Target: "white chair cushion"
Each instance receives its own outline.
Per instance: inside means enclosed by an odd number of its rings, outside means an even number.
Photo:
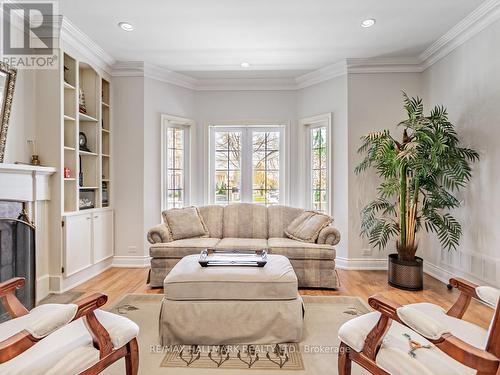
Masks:
[[[410,305],[406,305],[401,307],[397,309],[397,314],[400,319],[408,326],[415,331],[426,338],[433,340],[437,340],[444,334],[449,332],[446,326],[441,325],[440,321],[436,320],[430,316],[424,313],[420,310]]]
[[[67,324],[75,317],[78,307],[76,304],[46,304],[33,308],[28,314],[5,322],[0,325],[0,342],[24,330],[26,330],[36,338],[40,338],[44,337]]]
[[[407,305],[421,312],[425,315],[434,320],[445,330],[464,341],[480,349],[484,349],[486,346],[488,335],[487,331],[483,328],[469,322],[446,315],[445,310],[438,306],[430,303],[418,303]]]
[[[498,302],[500,297],[500,290],[492,287],[486,286],[478,286],[480,287],[476,287],[476,293],[481,300],[491,306],[491,307],[496,308]]]
[[[393,375],[425,375],[429,374],[442,375],[463,375],[475,374],[474,370],[464,366],[450,357],[434,346],[429,349],[417,349],[415,358],[409,355],[410,346],[407,338],[404,334],[408,335],[414,340],[423,345],[432,345],[429,341],[417,333],[402,325],[393,321],[385,337],[381,348],[377,356],[376,361],[378,366]],[[339,339],[358,352],[362,350],[366,337],[377,322],[380,316],[380,312],[372,312],[346,322],[339,330]]]
[[[23,375],[28,374],[32,375],[61,374],[70,375],[77,374],[99,361],[99,351],[93,347],[92,338],[82,319],[78,319],[56,331],[26,351],[11,360],[0,365],[0,375]],[[138,336],[139,328],[135,323],[124,317],[97,309],[96,316],[109,333],[114,347],[119,348]]]

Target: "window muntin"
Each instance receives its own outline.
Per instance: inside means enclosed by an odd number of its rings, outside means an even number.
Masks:
[[[280,198],[280,132],[274,132],[252,131],[252,202],[267,205],[279,204]]]
[[[167,208],[178,208],[184,205],[184,135],[185,130],[183,129],[172,127],[167,128]]]
[[[310,157],[311,163],[311,195],[312,209],[324,212],[328,212],[328,160],[327,127],[316,127],[310,129],[310,145],[311,153]]]
[[[218,204],[227,204],[241,201],[241,173],[242,131],[224,131],[220,132],[216,131],[215,135],[215,202]]]
[[[211,126],[210,149],[210,201],[219,204],[229,204],[235,202],[252,202],[264,205],[269,205],[283,203],[284,191],[283,126],[258,126],[251,125],[247,126]]]

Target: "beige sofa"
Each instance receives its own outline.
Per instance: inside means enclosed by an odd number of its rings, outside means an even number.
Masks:
[[[147,236],[150,243],[151,268],[149,282],[152,287],[162,287],[164,278],[179,260],[188,255],[197,254],[205,248],[254,250],[265,249],[272,254],[285,255],[290,261],[298,278],[299,287],[306,288],[338,288],[338,281],[335,271],[335,246],[340,240],[340,232],[330,225],[320,232],[316,243],[307,243],[291,239],[286,236],[285,230],[292,221],[305,210],[286,206],[274,206],[266,207],[261,205],[241,203],[225,206],[213,205],[198,207],[209,232],[209,238],[193,238],[178,240],[173,240],[165,224],[157,225],[149,231]]]

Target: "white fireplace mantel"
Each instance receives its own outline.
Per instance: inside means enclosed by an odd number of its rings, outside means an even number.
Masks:
[[[0,163],[0,200],[9,200],[27,202],[34,202],[42,200],[50,200],[50,187],[49,180],[50,176],[56,172],[56,168],[50,167],[44,167],[20,164],[14,164]]]
[[[57,172],[56,168],[50,167],[44,167],[20,164],[12,164],[0,163],[0,201],[14,201],[26,203],[25,207],[30,218],[35,225],[36,235],[36,296],[37,302],[49,294],[49,282],[50,278],[49,273],[50,256],[48,239],[50,230],[48,208],[48,202],[50,199],[50,176]]]

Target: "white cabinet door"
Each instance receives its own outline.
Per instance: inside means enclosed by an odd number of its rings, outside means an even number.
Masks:
[[[108,211],[97,212],[93,214],[93,226],[94,248],[94,263],[97,263],[113,255],[114,246],[113,241],[113,211],[107,210]]]
[[[75,273],[92,265],[93,261],[92,256],[92,218],[91,214],[83,214],[79,215],[65,216],[64,245],[65,249],[64,264],[64,272],[66,277],[70,276]]]

